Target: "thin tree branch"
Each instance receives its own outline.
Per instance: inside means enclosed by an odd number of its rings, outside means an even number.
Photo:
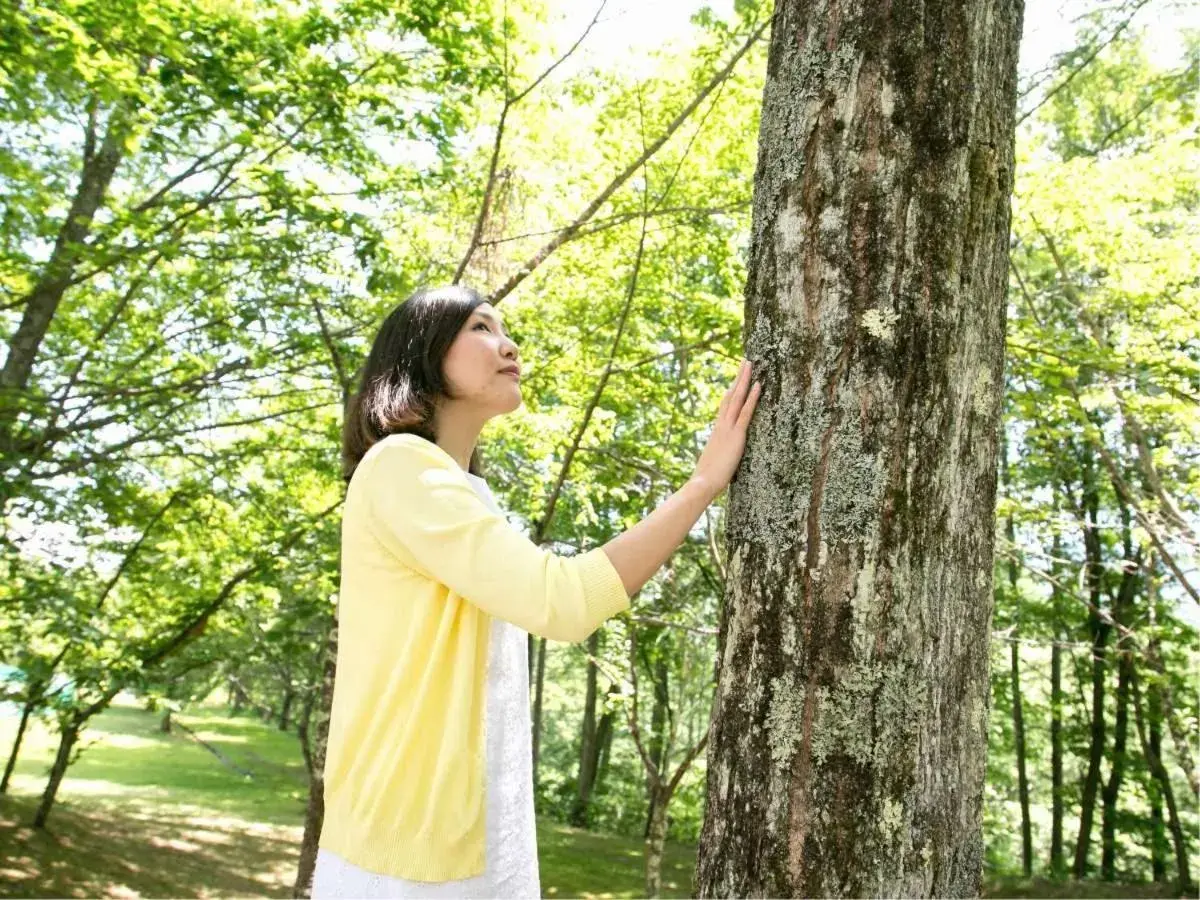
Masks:
[[[772,21],[773,16],[755,29],[726,65],[714,76],[675,118],[655,141],[643,151],[642,155],[623,170],[595,197],[573,222],[539,250],[487,299],[494,305],[498,304],[556,250],[575,236],[582,226],[588,222],[615,191],[667,142],[711,92],[724,82],[738,62],[760,38]]]

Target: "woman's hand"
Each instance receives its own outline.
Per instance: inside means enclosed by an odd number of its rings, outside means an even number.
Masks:
[[[721,402],[711,435],[697,463],[694,477],[707,485],[710,489],[714,498],[720,494],[730,482],[739,464],[744,451],[746,431],[761,392],[761,382],[750,383],[752,373],[750,363],[744,360],[734,383],[726,392]]]

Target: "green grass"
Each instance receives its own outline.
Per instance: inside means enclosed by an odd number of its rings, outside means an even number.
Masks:
[[[296,737],[249,717],[232,717],[219,707],[190,712],[180,720],[252,777],[243,777],[178,729],[167,735],[159,730],[160,714],[147,712],[130,699],[123,699],[93,721],[83,738],[84,752],[69,770],[44,831],[29,827],[55,751],[54,736],[40,724],[30,727],[8,796],[0,797],[0,897],[289,897],[295,876],[307,793],[306,775]],[[538,829],[543,894],[550,898],[578,897],[623,898],[643,895],[642,842],[541,822]],[[695,847],[668,845],[663,863],[664,897],[690,897]],[[0,718],[0,752],[6,757],[16,730],[16,718]]]
[[[167,735],[159,730],[160,717],[124,698],[95,720],[84,736],[85,752],[68,772],[45,831],[29,827],[55,750],[54,736],[39,724],[30,729],[8,796],[0,796],[0,897],[290,897],[295,875],[307,796],[306,776],[296,737],[248,717],[230,717],[223,708],[207,708],[182,716],[182,721],[252,777],[239,775],[178,729]],[[644,895],[642,841],[594,833],[542,821],[537,828],[544,897],[629,898]],[[989,880],[985,892],[988,897],[1175,897],[1167,886],[1003,880]],[[695,846],[668,844],[662,876],[663,897],[690,897]],[[13,716],[0,718],[0,752],[6,760],[17,723]]]

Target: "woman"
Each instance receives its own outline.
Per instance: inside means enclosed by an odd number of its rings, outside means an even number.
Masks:
[[[496,310],[472,289],[453,287],[419,291],[389,314],[375,339],[356,394],[348,405],[343,432],[343,472],[349,483],[343,514],[337,669],[325,767],[325,815],[316,864],[312,897],[540,897],[532,788],[526,635],[581,642],[607,618],[630,607],[630,598],[670,558],[707,507],[729,483],[743,453],[747,426],[760,394],[746,362],[725,397],[694,475],[648,517],[601,547],[567,558],[539,548],[506,522],[480,471],[476,442],[486,422],[521,405],[519,355]]]

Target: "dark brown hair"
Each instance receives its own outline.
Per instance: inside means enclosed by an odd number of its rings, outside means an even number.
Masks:
[[[373,444],[390,434],[414,433],[436,444],[433,422],[436,398],[451,395],[443,375],[443,360],[460,330],[475,308],[487,300],[471,287],[455,285],[441,288],[421,288],[391,311],[383,321],[362,369],[357,393],[350,396],[345,411],[342,434],[342,476],[347,483],[364,455]],[[482,477],[479,446],[475,447],[469,462],[469,472]]]

